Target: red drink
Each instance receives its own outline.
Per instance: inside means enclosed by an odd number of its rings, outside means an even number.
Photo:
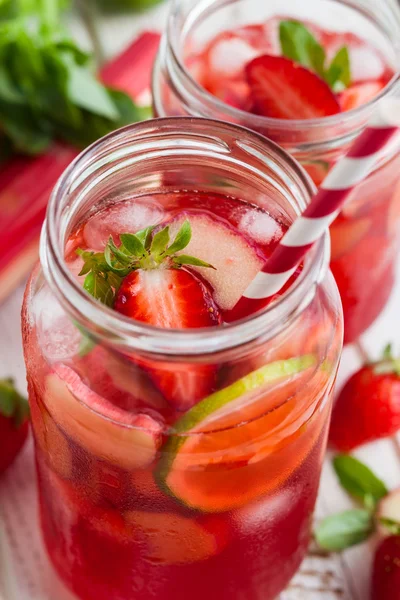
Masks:
[[[376,100],[392,90],[400,58],[382,35],[380,18],[385,19],[390,14],[394,45],[400,32],[400,12],[384,2],[381,16],[368,7],[369,21],[357,11],[359,2],[355,0],[350,8],[339,0],[333,3],[313,0],[292,15],[293,6],[279,4],[279,14],[274,13],[274,2],[268,1],[261,6],[253,0],[227,2],[223,6],[217,1],[203,14],[191,12],[192,0],[185,0],[176,13],[158,62],[153,83],[156,112],[161,115],[188,114],[203,115],[240,123],[275,140],[299,160],[318,186],[363,124]],[[400,195],[398,190],[399,144],[398,139],[382,159],[378,168],[367,181],[356,189],[349,204],[332,227],[332,269],[338,284],[344,309],[345,341],[354,342],[382,311],[392,291],[398,242]],[[217,22],[224,29],[215,35]],[[172,47],[177,57],[175,64],[171,57]],[[178,62],[184,65],[184,72],[178,70]]]
[[[319,244],[282,298],[238,323],[232,309],[293,218],[296,202],[302,204],[310,191],[299,169],[280,151],[245,131],[221,123],[170,121],[139,125],[100,142],[93,155],[83,154],[74,172],[66,175],[59,189],[70,192],[53,198],[47,219],[51,228],[65,206],[70,223],[59,221],[64,242],[56,249],[50,228],[41,255],[46,281],[37,268],[28,285],[24,309],[25,352],[36,446],[43,534],[50,557],[63,580],[83,600],[127,600],[144,595],[162,600],[193,598],[227,599],[256,598],[272,600],[287,584],[306,552],[329,420],[331,394],[341,347],[342,326],[337,293],[331,277],[322,275],[324,243]],[[57,277],[62,277],[61,293],[65,308],[55,298]],[[145,152],[149,163],[145,174],[136,159]],[[185,246],[173,252],[180,246],[189,222],[192,235]],[[65,260],[66,271],[56,270],[55,253]],[[81,290],[85,288],[112,307],[112,311]],[[254,150],[244,163],[241,143]],[[169,226],[168,253],[161,244]],[[112,303],[103,291],[111,281]],[[77,323],[87,331],[84,347]],[[109,235],[121,246],[110,246]],[[181,191],[171,184],[173,175]],[[134,244],[144,243],[140,253]]]

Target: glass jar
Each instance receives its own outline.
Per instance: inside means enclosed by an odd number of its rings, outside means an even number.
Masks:
[[[313,191],[311,181],[291,158],[271,142],[247,130],[221,122],[190,118],[147,121],[111,134],[81,154],[60,179],[51,197],[41,242],[41,264],[36,267],[27,286],[23,310],[23,338],[37,460],[42,530],[50,558],[64,582],[83,600],[128,600],[134,597],[153,597],[159,600],[204,600],[273,599],[287,584],[306,553],[328,430],[332,394],[342,343],[342,313],[336,285],[328,269],[329,243],[326,235],[307,256],[301,273],[290,289],[266,309],[236,323],[200,330],[166,330],[134,321],[95,301],[84,291],[74,268],[67,268],[65,258],[81,222],[105,205],[122,206],[129,199],[181,190],[233,196],[290,222],[306,205]],[[177,374],[197,371],[216,374],[211,394],[171,420],[163,419],[165,399],[153,383],[150,373]]]
[[[349,31],[375,44],[396,72],[400,68],[400,9],[398,3],[387,0],[310,0],[299,4],[296,0],[266,0],[261,3],[257,0],[213,0],[200,3],[196,0],[176,0],[173,4],[153,74],[153,98],[155,114],[159,116],[188,115],[214,118],[241,124],[272,139],[293,155],[311,175],[316,185],[319,185],[334,162],[344,154],[350,143],[359,132],[379,99],[394,93],[398,89],[397,74],[375,98],[359,108],[320,119],[296,120],[273,119],[246,112],[227,103],[206,91],[194,78],[196,65],[190,61],[213,39],[223,31],[238,33],[239,39],[244,26],[259,24],[275,17],[300,19],[314,23],[329,31]],[[384,308],[393,287],[400,228],[400,189],[399,185],[400,143],[398,139],[383,155],[374,173],[354,191],[346,207],[331,228],[332,246],[331,268],[338,284],[344,310],[345,342],[353,342],[368,328]],[[230,90],[221,64],[220,93],[221,99],[241,92],[236,89]],[[255,27],[253,31],[246,30],[249,36],[260,36]],[[236,57],[232,56],[228,63],[234,63]]]

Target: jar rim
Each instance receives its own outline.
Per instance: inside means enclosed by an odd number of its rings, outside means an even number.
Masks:
[[[306,204],[315,192],[315,186],[303,168],[285,151],[262,135],[240,126],[215,120],[190,117],[176,117],[155,119],[127,126],[109,134],[89,147],[78,156],[60,178],[51,196],[47,211],[47,216],[42,232],[40,248],[40,258],[45,277],[51,289],[66,310],[90,335],[124,351],[133,350],[146,353],[168,355],[172,357],[207,355],[237,348],[256,339],[268,339],[282,330],[282,319],[287,326],[310,303],[315,293],[315,288],[323,280],[329,264],[329,234],[325,235],[309,252],[301,273],[291,287],[279,298],[263,310],[243,320],[216,328],[178,330],[158,328],[126,317],[103,305],[88,294],[72,275],[64,259],[64,242],[60,238],[60,224],[62,204],[79,172],[99,154],[105,151],[111,142],[116,144],[131,136],[130,142],[136,136],[141,139],[150,133],[182,130],[187,133],[194,128],[208,128],[214,138],[227,132],[239,140],[251,140],[267,157],[270,152],[285,164],[301,189]]]
[[[171,9],[167,25],[167,39],[171,41],[169,45],[173,58],[182,78],[195,92],[198,98],[203,102],[205,106],[240,122],[246,121],[246,126],[252,129],[264,129],[273,128],[283,131],[287,130],[314,129],[325,127],[354,123],[358,131],[366,121],[376,105],[384,97],[393,94],[400,85],[400,70],[396,71],[388,83],[374,98],[358,107],[344,112],[319,118],[301,119],[287,119],[268,117],[254,114],[236,107],[229,105],[209,92],[194,79],[182,60],[178,50],[179,32],[175,29],[174,13],[182,0],[174,0]],[[205,7],[209,10],[211,5],[219,0],[209,0]],[[399,56],[400,58],[400,41],[396,41]],[[350,0],[339,0],[349,6]],[[400,18],[398,22],[400,30]]]

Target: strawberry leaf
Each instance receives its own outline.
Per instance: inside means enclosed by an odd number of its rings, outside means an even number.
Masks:
[[[395,374],[400,378],[400,358],[395,358],[394,355],[392,343],[388,343],[384,349],[382,355],[382,360],[376,362],[373,366],[373,370],[375,374],[380,375],[391,374]]]
[[[108,306],[113,307],[116,294],[124,278],[133,271],[139,269],[149,270],[157,268],[164,262],[168,268],[180,268],[183,264],[209,268],[214,268],[212,265],[194,257],[186,255],[175,256],[175,252],[187,246],[191,238],[191,227],[189,221],[185,221],[179,230],[172,244],[168,247],[170,239],[169,226],[164,227],[153,236],[154,226],[149,227],[134,234],[126,233],[119,235],[121,246],[117,247],[111,236],[106,246],[103,253],[96,253],[79,249],[75,252],[85,260],[79,275],[85,277],[83,288],[96,299]]]
[[[173,258],[173,263],[177,265],[190,265],[194,266],[210,268],[215,269],[212,265],[206,262],[196,258],[192,256],[182,254]]]
[[[379,521],[385,528],[387,530],[389,534],[399,536],[400,534],[400,523],[394,520],[387,518],[383,517],[379,517]]]
[[[142,256],[145,250],[143,240],[140,239],[139,236],[132,234],[126,233],[119,236],[125,250],[126,250],[132,255],[136,257]]]
[[[104,254],[104,259],[110,269],[115,272],[120,271],[116,264],[126,267],[130,266],[132,262],[132,255],[129,255],[129,251],[123,245],[119,248],[116,246],[111,236],[105,249]]]
[[[159,258],[163,254],[164,254],[167,248],[168,244],[170,240],[169,227],[167,226],[156,233],[153,237],[150,248],[150,253],[155,259]]]
[[[190,223],[187,219],[185,221],[178,232],[172,244],[168,248],[166,252],[169,255],[175,254],[177,252],[185,248],[189,244],[192,235]]]
[[[15,391],[12,379],[5,379],[0,381],[0,414],[6,417],[10,417],[14,414],[15,408]]]
[[[16,427],[19,427],[26,419],[29,415],[29,406],[26,400],[15,388],[14,381],[10,378],[5,379],[0,379],[0,414],[5,417],[9,418],[13,418]]]
[[[322,77],[324,76],[325,51],[309,30],[301,22],[288,20],[280,22],[279,31],[280,42],[283,56],[288,58],[312,70]]]
[[[135,233],[136,238],[138,238],[143,245],[146,250],[150,247],[152,230],[153,231],[155,226],[151,226],[146,228]]]
[[[343,488],[353,496],[362,501],[365,507],[370,510],[373,509],[382,498],[387,495],[388,491],[384,483],[379,479],[375,475],[368,467],[354,457],[347,455],[337,455],[332,462],[336,473]]]
[[[84,283],[84,289],[91,295],[96,299],[108,306],[112,306],[114,299],[114,292],[112,288],[105,275],[94,271],[91,271],[86,277]]]
[[[362,509],[351,509],[335,515],[329,516],[320,523],[315,532],[315,539],[321,548],[331,551],[340,551],[364,541],[373,533],[375,526],[373,517],[369,511]]]
[[[388,343],[385,347],[382,353],[382,360],[386,361],[393,360],[393,347],[392,343]]]

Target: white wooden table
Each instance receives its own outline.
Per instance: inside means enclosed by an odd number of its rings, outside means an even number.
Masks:
[[[326,555],[313,548],[287,591],[281,595],[283,600],[368,600],[368,579],[375,541],[371,540],[340,555]],[[0,600],[70,600],[70,594],[63,591],[47,597],[33,581],[24,595],[14,589],[10,579],[22,577],[22,561],[18,559],[18,553],[24,550],[23,546],[28,544],[40,571],[49,568],[46,578],[52,578],[50,567],[46,567],[38,531],[30,533],[27,542],[14,543],[14,556],[5,554],[5,526],[2,514],[10,503],[19,503],[19,516],[27,521],[36,518],[36,505],[30,501],[34,484],[32,448],[30,443],[17,461],[15,466],[0,483]],[[23,291],[22,287],[12,294],[0,307],[0,376],[13,376],[22,392],[26,389],[20,330],[20,313]],[[165,20],[166,6],[161,6],[142,16],[130,19],[125,16],[102,19],[99,24],[100,32],[108,57],[120,51],[142,30],[148,28],[161,28]],[[372,357],[377,357],[386,343],[392,340],[396,350],[400,353],[400,264],[399,260],[397,286],[385,311],[363,338],[363,344]],[[377,471],[389,488],[400,486],[400,439],[393,438],[365,446],[354,454]],[[316,518],[351,507],[352,503],[338,485],[328,457],[323,472]],[[359,366],[360,362],[356,350],[348,346],[343,353],[338,385]],[[83,43],[87,43],[87,37],[81,25],[72,19],[72,28],[77,38]]]

